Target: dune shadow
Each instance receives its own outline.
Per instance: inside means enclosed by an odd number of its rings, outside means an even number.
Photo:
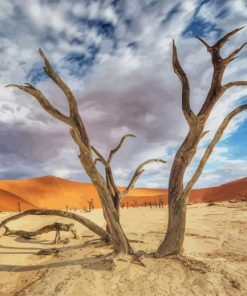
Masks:
[[[108,271],[112,270],[113,266],[113,262],[111,258],[112,253],[110,253],[106,255],[98,255],[88,258],[59,262],[55,262],[41,265],[29,265],[31,266],[25,265],[0,265],[0,271],[11,272],[22,272],[35,271],[44,269],[61,268],[71,266],[80,266],[85,269],[102,270]]]

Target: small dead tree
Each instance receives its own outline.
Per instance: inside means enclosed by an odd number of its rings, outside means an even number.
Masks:
[[[247,203],[247,193],[243,194],[239,193],[238,195],[240,199],[240,201],[246,201]]]
[[[94,163],[100,162],[104,166],[105,170],[105,174],[106,182],[107,186],[112,198],[116,211],[119,217],[120,207],[120,203],[129,193],[134,188],[137,181],[144,171],[145,166],[151,163],[166,163],[166,161],[159,159],[150,159],[145,161],[138,166],[133,175],[127,187],[122,191],[119,190],[114,177],[112,170],[111,162],[115,154],[119,151],[123,144],[125,140],[129,137],[136,137],[132,134],[125,134],[120,140],[116,147],[110,151],[109,155],[107,159],[94,147],[92,145],[92,149],[97,156]],[[133,207],[138,207],[137,201],[134,201]]]
[[[93,199],[91,199],[87,201],[88,203],[88,211],[91,212],[94,208]]]
[[[109,227],[112,241],[115,253],[124,253],[133,254],[133,251],[125,234],[120,224],[116,210],[107,185],[104,179],[96,168],[95,162],[92,156],[92,150],[89,138],[81,116],[80,116],[76,99],[72,91],[69,87],[59,76],[54,70],[42,49],[38,50],[45,64],[44,69],[45,72],[62,91],[67,99],[69,107],[69,115],[66,115],[59,111],[56,107],[52,105],[42,92],[34,86],[27,83],[23,85],[15,84],[6,85],[9,87],[15,87],[32,96],[37,100],[43,109],[53,117],[69,126],[71,136],[78,147],[79,151],[78,157],[83,167],[95,186],[101,201],[102,206],[107,224]]]
[[[18,206],[18,211],[20,214],[21,210],[21,205],[19,201],[17,202]]]
[[[228,41],[230,37],[238,32],[243,28],[237,28],[223,37],[211,46],[199,37],[197,37],[202,43],[210,54],[212,58],[213,70],[213,74],[210,88],[203,104],[198,114],[194,113],[190,105],[190,87],[188,79],[179,61],[175,44],[173,40],[173,68],[180,80],[182,85],[182,108],[184,115],[189,127],[189,131],[185,139],[179,148],[175,156],[170,174],[168,190],[168,200],[169,216],[167,232],[163,241],[156,252],[155,257],[162,257],[173,254],[182,254],[185,229],[186,217],[186,205],[192,188],[199,178],[215,146],[218,142],[231,119],[243,111],[247,109],[247,104],[240,105],[227,115],[216,132],[212,140],[208,146],[194,174],[185,187],[183,184],[184,178],[184,174],[191,161],[195,155],[197,147],[200,141],[207,132],[204,129],[208,118],[215,105],[225,92],[229,89],[236,86],[247,86],[247,81],[235,81],[224,84],[222,84],[223,75],[226,68],[233,60],[237,58],[237,54],[242,50],[246,43],[223,58],[220,51],[224,44]]]

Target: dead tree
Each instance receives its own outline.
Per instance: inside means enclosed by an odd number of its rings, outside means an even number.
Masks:
[[[20,202],[17,202],[18,206],[18,211],[20,214],[21,210],[21,206]]]
[[[133,175],[127,187],[122,191],[119,190],[114,177],[112,170],[111,162],[113,158],[113,157],[119,150],[122,146],[127,137],[135,137],[135,135],[131,134],[125,134],[120,140],[118,144],[115,148],[111,150],[107,159],[94,147],[92,145],[92,149],[98,157],[95,159],[95,163],[100,162],[104,165],[105,170],[105,174],[106,182],[107,186],[112,198],[116,211],[119,217],[120,205],[120,203],[128,194],[134,188],[137,181],[144,171],[144,167],[149,164],[154,162],[158,163],[165,163],[167,162],[161,159],[150,159],[145,161],[138,166]],[[137,202],[135,201],[134,208],[137,204]]]
[[[194,174],[185,187],[183,184],[184,178],[184,174],[191,161],[196,154],[196,150],[200,141],[207,132],[204,130],[206,122],[214,107],[224,93],[229,89],[235,86],[247,86],[247,81],[235,81],[224,84],[222,82],[224,72],[230,62],[237,58],[237,55],[246,44],[244,44],[232,52],[226,57],[222,57],[220,52],[222,47],[228,40],[232,36],[243,28],[237,28],[223,37],[211,46],[199,37],[197,37],[211,54],[213,67],[213,74],[210,88],[203,104],[198,114],[194,113],[190,105],[190,87],[188,79],[179,61],[175,44],[173,40],[173,68],[180,80],[182,85],[182,108],[184,115],[189,127],[189,131],[185,139],[176,153],[170,174],[168,190],[168,201],[169,215],[168,228],[164,239],[154,256],[159,257],[163,257],[167,255],[182,253],[186,220],[186,205],[192,188],[199,178],[215,146],[218,142],[231,119],[241,112],[247,109],[247,104],[240,105],[227,115],[216,132],[212,140],[208,146]]]
[[[246,201],[247,203],[247,193],[245,194],[238,194],[239,198],[240,196],[240,201]]]
[[[93,211],[94,206],[93,203],[93,199],[89,199],[91,200],[87,201],[88,203],[88,210],[90,213],[92,209]]]
[[[64,123],[70,128],[70,133],[75,143],[78,147],[79,151],[78,157],[83,167],[95,186],[101,201],[102,206],[107,225],[109,226],[111,238],[114,248],[115,253],[128,253],[132,255],[133,251],[125,234],[120,224],[114,204],[106,182],[97,169],[93,158],[91,145],[82,118],[79,113],[76,99],[73,93],[69,87],[59,76],[54,70],[41,48],[39,52],[45,64],[44,69],[45,72],[62,91],[67,99],[69,107],[69,115],[66,115],[61,112],[54,106],[53,106],[41,91],[32,85],[27,83],[23,85],[15,84],[6,85],[9,87],[15,87],[34,97],[45,111],[49,113],[51,116]]]

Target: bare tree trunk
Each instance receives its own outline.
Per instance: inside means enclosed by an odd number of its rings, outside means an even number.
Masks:
[[[120,199],[119,194],[114,194],[116,195],[112,197],[113,203],[118,217],[118,221],[120,221]],[[106,228],[106,232],[110,234],[110,228],[107,223]]]
[[[182,197],[177,200],[169,203],[169,217],[167,230],[165,238],[159,247],[156,253],[155,252],[155,257],[163,257],[169,255],[181,254],[183,251],[183,245],[185,232],[186,218],[186,198]]]
[[[116,211],[118,216],[118,221],[120,218],[120,199],[119,194],[116,194],[114,197],[113,201],[114,205]]]

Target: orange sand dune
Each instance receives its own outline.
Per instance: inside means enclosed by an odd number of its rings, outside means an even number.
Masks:
[[[46,176],[27,180],[0,180],[0,206],[0,210],[17,211],[17,201],[20,201],[22,209],[27,209],[24,207],[43,208],[48,208],[65,209],[66,207],[73,208],[84,208],[88,206],[87,201],[93,197],[95,208],[101,207],[100,201],[93,185],[89,183],[84,183],[66,180],[61,178],[50,176]],[[239,198],[238,194],[243,194],[247,193],[247,178],[244,178],[216,187],[201,189],[196,189],[192,191],[190,198],[190,202],[208,202],[212,200],[217,201],[224,201]],[[140,206],[150,202],[155,203],[162,199],[163,203],[167,205],[167,189],[156,189],[136,188],[130,192],[129,196],[123,200],[124,204],[128,202],[130,207],[134,202],[136,200]]]
[[[35,206],[16,195],[12,193],[2,189],[0,189],[0,210],[3,211],[7,212],[10,211],[18,211],[19,209],[19,207],[18,202],[20,205],[21,210],[26,210],[34,208],[34,207]]]

